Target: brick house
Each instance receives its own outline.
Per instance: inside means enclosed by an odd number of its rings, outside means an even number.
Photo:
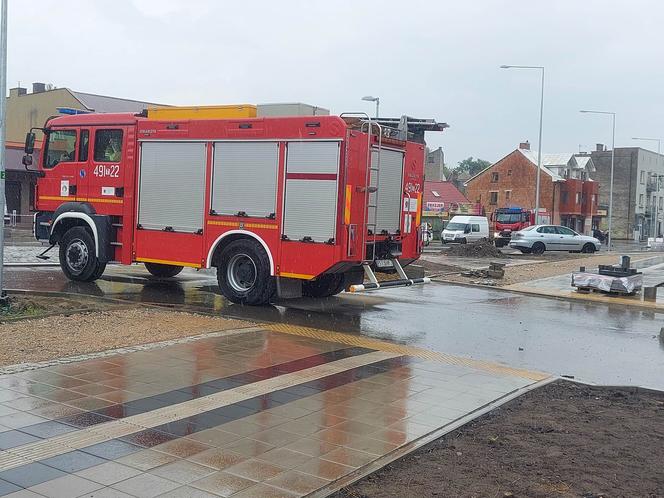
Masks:
[[[540,209],[550,215],[552,223],[565,225],[581,233],[590,234],[593,228],[599,226],[598,202],[599,198],[599,183],[590,179],[590,174],[595,170],[592,158],[586,154],[559,153],[561,154],[543,154],[540,181]],[[482,206],[490,220],[494,211],[498,208],[517,206],[528,209],[534,209],[536,196],[537,154],[530,150],[529,143],[525,141],[517,149],[473,177],[466,182],[466,195],[471,202],[476,202]]]

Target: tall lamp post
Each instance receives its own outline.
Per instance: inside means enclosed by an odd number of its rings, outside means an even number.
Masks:
[[[535,223],[539,225],[540,213],[540,180],[542,165],[542,141],[543,119],[544,82],[545,78],[545,70],[544,66],[505,65],[501,65],[500,69],[535,69],[541,71],[541,84],[540,107],[539,132],[538,143],[538,157],[536,179],[536,189],[535,212]]]
[[[659,180],[660,176],[658,171],[655,176],[656,186],[656,199],[654,207],[654,211],[655,215],[652,223],[653,229],[652,233],[654,237],[658,237],[659,227],[659,223],[658,218],[659,214],[658,210],[659,194]],[[661,143],[661,139],[656,138],[634,137],[633,136],[632,140],[637,140],[646,141],[657,142],[657,159],[656,164],[659,169],[660,157]]]
[[[377,119],[379,116],[379,109],[380,99],[379,97],[369,96],[366,96],[362,97],[362,100],[365,101],[375,102],[376,107],[376,111],[375,116]]]
[[[7,22],[8,0],[2,0],[0,10],[0,14],[1,18],[0,23],[0,206],[6,206],[5,189],[5,162],[6,152],[5,148],[6,134],[6,97],[7,75]],[[4,227],[0,227],[0,303],[5,304],[7,299],[4,289],[3,275],[4,249]]]
[[[612,243],[612,226],[613,204],[613,194],[614,174],[615,152],[615,133],[616,113],[614,112],[587,110],[581,110],[580,113],[586,113],[610,115],[612,118],[612,149],[611,158],[609,199],[608,222],[608,251],[611,252],[612,248],[611,241]]]

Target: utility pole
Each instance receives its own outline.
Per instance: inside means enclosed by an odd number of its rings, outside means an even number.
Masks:
[[[3,226],[0,230],[0,304],[5,304],[7,300],[6,294],[4,290],[4,281],[3,277],[4,269],[4,211],[6,204],[5,188],[6,152],[5,144],[6,140],[6,122],[7,124],[6,105],[7,67],[7,30],[8,0],[2,0],[0,12],[1,17],[0,24],[0,205],[3,210]]]
[[[540,109],[539,120],[538,147],[536,182],[535,216],[535,224],[539,224],[540,216],[540,181],[542,165],[542,141],[543,119],[544,86],[545,78],[545,68],[541,66],[505,65],[501,65],[500,69],[535,69],[541,71]]]

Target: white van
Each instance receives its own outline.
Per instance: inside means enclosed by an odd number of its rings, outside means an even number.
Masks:
[[[487,217],[479,216],[454,216],[446,226],[441,235],[441,239],[442,243],[462,243],[462,244],[489,239],[489,227]]]

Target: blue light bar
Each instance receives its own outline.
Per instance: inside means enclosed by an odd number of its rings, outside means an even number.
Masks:
[[[87,110],[79,109],[64,107],[58,107],[57,110],[60,114],[68,115],[87,114],[91,112],[92,111]]]

